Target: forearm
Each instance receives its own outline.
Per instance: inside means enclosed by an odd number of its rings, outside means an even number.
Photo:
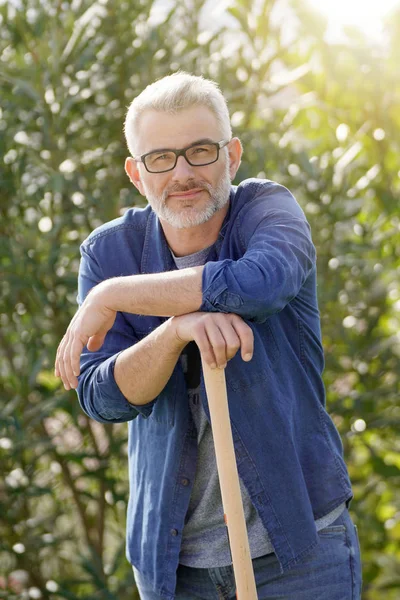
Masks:
[[[180,341],[175,335],[175,324],[169,319],[138,343],[120,353],[115,363],[114,374],[115,380],[119,388],[128,401],[134,405],[141,405],[146,404],[156,398],[163,389],[168,381],[179,357],[187,342]]]
[[[105,306],[115,311],[125,312],[135,314],[158,316],[173,316],[185,314],[197,311],[202,303],[202,276],[203,266],[162,273],[129,276],[113,278],[102,282],[99,286]]]

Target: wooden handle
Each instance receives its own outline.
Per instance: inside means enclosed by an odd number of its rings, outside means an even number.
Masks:
[[[257,594],[244,513],[231,428],[224,369],[212,369],[202,360],[205,385],[208,399],[220,486],[226,525],[227,525],[235,579],[236,583],[236,595],[238,600],[257,600]]]

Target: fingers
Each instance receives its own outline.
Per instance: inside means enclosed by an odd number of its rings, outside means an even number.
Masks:
[[[232,324],[240,340],[241,356],[244,361],[249,361],[252,359],[254,351],[254,337],[252,329],[237,315],[232,315],[235,317],[232,322]]]
[[[67,344],[68,336],[68,331],[62,339],[57,350],[56,360],[55,367],[55,375],[62,378],[63,383],[66,390],[70,389],[69,385],[64,366],[64,356],[65,348]]]
[[[77,381],[77,377],[80,372],[80,356],[83,349],[85,345],[84,341],[78,337],[74,337],[71,341],[69,351],[69,357],[67,351],[65,355],[67,360],[66,362],[66,366],[68,370],[68,374],[73,376],[73,383],[75,384],[70,387],[76,387],[78,382]]]
[[[66,390],[70,390],[72,386],[71,384],[73,379],[69,374],[68,360],[69,348],[69,340],[70,334],[68,329],[57,350],[57,353],[55,367],[55,375],[61,377],[63,383]]]
[[[240,339],[236,331],[230,322],[225,319],[221,322],[223,323],[213,324],[209,329],[207,333],[216,358],[218,367],[222,368],[226,367],[226,362],[235,356],[240,347],[241,343]]]
[[[76,389],[78,385],[78,381],[77,377],[80,372],[80,356],[85,343],[85,341],[74,335],[72,324],[72,322],[61,342],[57,350],[55,365],[55,375],[61,377],[63,383],[66,390]]]
[[[239,316],[234,314],[214,313],[198,313],[198,317],[193,325],[193,338],[196,342],[202,355],[203,360],[213,368],[225,368],[228,361],[236,355],[240,347],[243,360],[248,361],[252,359],[254,348],[254,338],[252,330]]]
[[[206,330],[210,348],[210,355],[212,351],[215,358],[215,362],[218,368],[225,368],[228,359],[228,355],[232,355],[233,349],[228,347],[228,343],[227,338],[230,337],[227,332],[221,331],[215,321],[209,320]]]
[[[64,336],[61,341],[57,349],[55,363],[55,367],[54,374],[56,377],[60,377],[61,375],[60,367],[59,362],[60,358],[61,350],[64,340],[65,336]]]
[[[213,369],[217,368],[217,363],[215,355],[211,344],[206,332],[205,328],[199,328],[198,331],[194,333],[194,338],[201,354],[203,360]]]
[[[102,346],[104,342],[105,338],[105,335],[95,335],[91,337],[90,337],[88,342],[87,345],[88,350],[92,352],[99,350]],[[78,361],[78,369],[79,367],[79,359]]]
[[[81,353],[87,343],[89,351],[97,351],[102,347],[107,333],[112,327],[115,321],[116,316],[116,312],[99,303],[95,303],[85,300],[74,316],[58,348],[55,363],[55,375],[60,376],[63,382],[65,389],[77,388],[78,384],[78,377],[80,373],[80,361]]]

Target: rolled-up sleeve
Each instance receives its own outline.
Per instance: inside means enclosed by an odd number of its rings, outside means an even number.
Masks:
[[[104,423],[117,423],[129,421],[141,415],[145,418],[149,417],[157,398],[144,405],[132,405],[124,396],[116,383],[114,375],[114,368],[118,355],[124,350],[138,342],[135,333],[123,314],[117,313],[115,322],[111,330],[107,334],[103,345],[99,351],[91,352],[85,347],[81,355],[80,363],[81,371],[78,381],[77,393],[80,404],[84,412],[90,417],[97,421]],[[89,291],[96,285],[105,279],[101,269],[88,246],[84,243],[81,247],[81,260],[78,279],[78,304],[81,305]]]
[[[280,311],[297,296],[312,270],[315,268],[316,256],[309,225],[297,202],[286,188],[277,185],[273,194],[269,193],[256,195],[241,211],[237,218],[237,232],[244,252],[242,257],[237,260],[229,259],[207,263],[204,268],[202,278],[203,299],[200,311],[235,313],[249,320],[262,323],[270,316]]]

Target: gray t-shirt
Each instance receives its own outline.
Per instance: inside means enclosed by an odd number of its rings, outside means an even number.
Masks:
[[[203,408],[200,396],[200,355],[196,343],[191,341],[186,347],[180,358],[188,387],[188,399],[191,412],[197,431],[198,453],[196,473],[182,536],[182,541],[179,562],[186,566],[200,568],[213,568],[231,565],[232,561],[225,522],[213,441],[212,430]],[[253,559],[273,552],[274,550],[268,535],[241,479],[239,478],[249,542],[251,558]],[[193,254],[178,258],[171,252],[178,269],[202,265],[206,262],[212,246]],[[344,502],[332,512],[316,521],[317,530],[326,527],[336,520],[346,506]]]

